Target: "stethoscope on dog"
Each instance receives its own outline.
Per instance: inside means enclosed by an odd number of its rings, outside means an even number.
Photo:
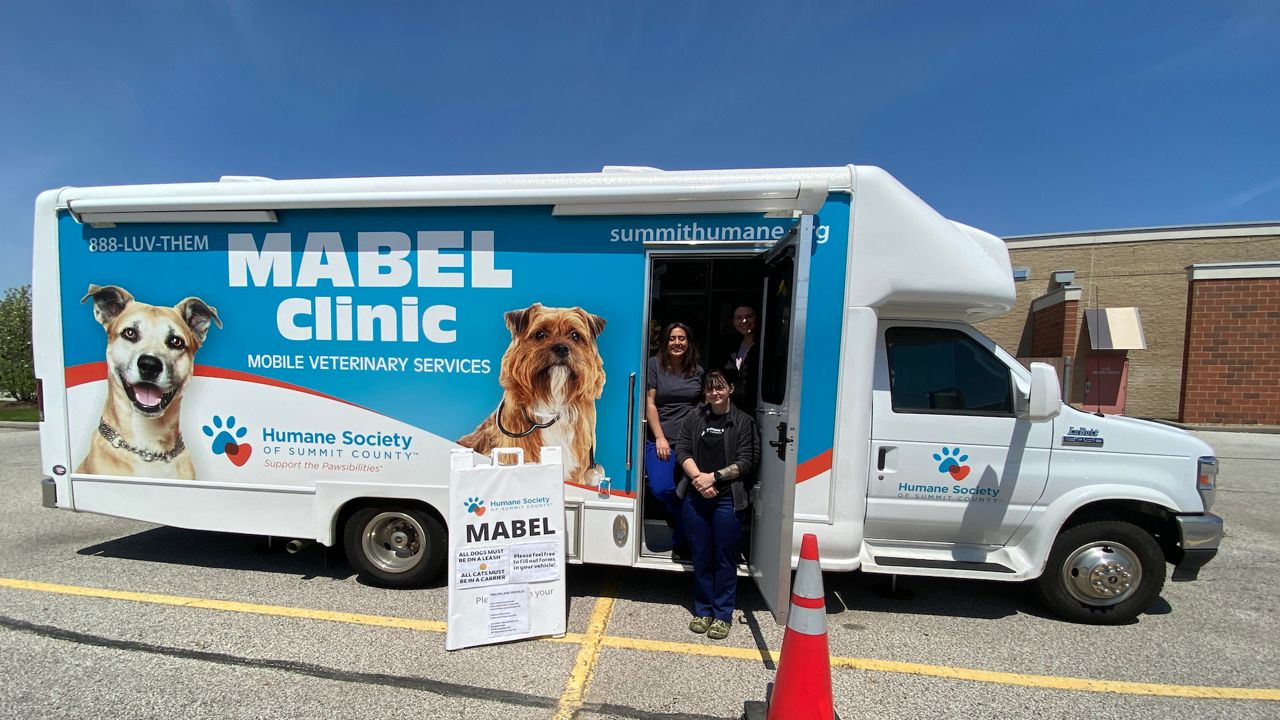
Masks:
[[[502,421],[502,416],[505,402],[501,402],[496,413],[496,424],[499,430],[505,435],[512,438],[522,438],[528,436],[536,430],[549,428],[553,425],[560,419],[561,415],[558,413],[548,421],[543,423],[539,423],[525,415],[524,418],[530,427],[525,431],[518,433],[513,433],[504,427]],[[591,447],[589,455],[589,465],[595,466],[594,453],[594,447]]]
[[[504,435],[514,438],[522,438],[527,436],[536,430],[545,429],[555,424],[560,418],[560,414],[558,413],[548,421],[544,423],[539,423],[525,415],[525,420],[531,426],[522,433],[514,433],[508,430],[503,426],[502,421],[503,408],[505,403],[501,402],[496,415],[496,423],[498,428]]]

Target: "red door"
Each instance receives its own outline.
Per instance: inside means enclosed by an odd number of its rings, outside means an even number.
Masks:
[[[1127,379],[1127,352],[1107,353],[1096,352],[1088,357],[1086,367],[1086,382],[1084,406],[1086,410],[1097,410],[1105,414],[1124,414]]]

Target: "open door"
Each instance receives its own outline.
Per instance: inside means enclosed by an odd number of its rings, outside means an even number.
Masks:
[[[759,396],[756,418],[762,441],[758,481],[753,491],[750,571],[765,602],[779,624],[785,624],[790,603],[790,591],[794,502],[797,462],[797,436],[800,413],[800,397],[813,223],[813,217],[806,215],[786,237],[762,256],[765,270],[760,357]]]

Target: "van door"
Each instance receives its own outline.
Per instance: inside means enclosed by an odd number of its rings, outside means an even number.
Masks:
[[[813,216],[803,216],[798,226],[763,256],[765,271],[758,387],[760,391],[756,417],[761,436],[761,459],[753,498],[750,571],[766,604],[779,624],[785,623],[790,602],[791,561],[800,395],[813,223]]]
[[[1034,423],[1016,416],[1016,396],[1021,379],[1012,372],[1014,361],[988,338],[968,326],[882,320],[879,330],[873,397],[872,455],[864,536],[869,540],[1003,546],[1022,523],[1046,487],[1053,423]]]

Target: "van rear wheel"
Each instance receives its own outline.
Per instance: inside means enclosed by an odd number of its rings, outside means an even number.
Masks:
[[[359,508],[348,518],[344,530],[344,548],[348,559],[362,579],[374,585],[392,588],[420,587],[439,575],[445,556],[447,539],[442,525],[433,515],[419,508],[393,505],[377,505]]]
[[[1137,526],[1123,521],[1101,521],[1082,524],[1061,532],[1055,541],[1044,572],[1037,582],[1038,595],[1055,613],[1070,621],[1090,624],[1111,625],[1129,622],[1152,604],[1162,588],[1165,578],[1165,561],[1162,551],[1152,536]]]

